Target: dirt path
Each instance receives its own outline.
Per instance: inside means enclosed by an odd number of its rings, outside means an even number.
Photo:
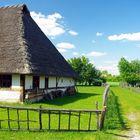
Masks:
[[[129,135],[130,139],[131,140],[140,140],[140,132],[138,130],[138,125],[137,124],[138,118],[136,114],[132,112],[132,113],[129,114],[127,118],[128,118],[128,120],[132,122],[132,124],[135,124],[133,125],[132,125],[130,131],[128,135]]]

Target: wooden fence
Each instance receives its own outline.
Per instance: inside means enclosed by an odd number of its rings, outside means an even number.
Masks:
[[[3,130],[31,130],[35,131],[54,130],[64,130],[71,131],[69,130],[86,131],[93,131],[100,130],[103,128],[105,115],[106,110],[105,105],[106,105],[107,97],[109,89],[109,86],[107,86],[104,93],[104,98],[103,102],[104,108],[102,111],[98,109],[98,102],[96,102],[96,110],[84,110],[58,109],[42,108],[41,106],[38,108],[21,107],[7,106],[0,106],[0,129]]]
[[[101,114],[100,123],[100,129],[101,131],[104,127],[105,115],[106,115],[107,107],[107,101],[109,93],[110,85],[107,85],[104,91],[103,98],[103,109]]]

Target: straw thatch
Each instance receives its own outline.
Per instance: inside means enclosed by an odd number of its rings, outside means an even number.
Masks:
[[[6,7],[1,7],[0,10],[0,73],[12,73],[27,74],[44,75],[59,76],[76,77],[76,74],[71,67],[57,50],[53,44],[51,42],[45,35],[31,17],[28,9],[25,4],[21,5],[18,5]]]

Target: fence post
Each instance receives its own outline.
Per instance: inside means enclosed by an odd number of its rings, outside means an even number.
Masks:
[[[69,119],[68,130],[70,130],[70,126],[71,118],[71,111],[69,111]]]
[[[0,122],[0,130],[2,128],[1,123],[1,119]]]
[[[100,130],[102,130],[104,126],[104,123],[106,111],[106,107],[108,95],[109,91],[110,85],[107,85],[104,91],[103,98],[103,111],[101,113],[100,126]]]
[[[39,111],[39,130],[42,130],[42,115],[41,108],[42,108],[40,104]]]
[[[50,115],[51,111],[49,109],[48,114],[48,128],[50,131],[50,124],[51,126],[50,120],[51,122],[51,116]]]
[[[60,130],[60,125],[61,121],[60,123],[61,117],[61,112],[60,110],[58,114],[59,114],[58,126],[58,130]]]
[[[9,108],[7,108],[8,121],[8,126],[9,130],[11,130],[10,121],[10,115]]]
[[[96,112],[97,110],[96,115],[96,121],[97,131],[99,128],[99,119],[98,106],[98,102],[97,101],[95,102],[96,108]]]
[[[104,123],[106,111],[106,105],[105,107],[104,105],[103,110],[101,114],[100,125],[100,130],[102,130],[104,126]]]
[[[92,112],[90,112],[89,121],[88,126],[88,130],[90,130],[91,118]]]
[[[80,120],[81,112],[79,110],[78,121],[78,130],[80,130]]]
[[[20,123],[19,118],[19,109],[17,109],[17,119],[18,127],[18,131],[20,128],[20,124],[19,121]]]
[[[106,106],[107,99],[110,86],[111,85],[107,85],[104,91],[103,98],[103,106]]]
[[[29,110],[27,110],[27,130],[29,130],[29,122],[30,124],[29,119]]]

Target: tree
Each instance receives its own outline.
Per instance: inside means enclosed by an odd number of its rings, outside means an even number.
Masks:
[[[119,65],[118,65],[120,73],[120,75],[123,80],[124,81],[131,85],[132,86],[136,86],[139,82],[140,84],[140,61],[138,60],[134,60],[130,62],[125,59],[126,58],[121,58],[120,62],[119,60]]]
[[[89,62],[89,59],[83,56],[82,57],[74,58],[69,59],[68,62],[72,67],[78,74],[79,76],[77,80],[79,84],[91,85],[95,80],[96,79],[101,79],[101,75],[100,71],[95,68],[93,64]]]
[[[84,65],[82,62],[81,58],[72,58],[68,60],[68,62],[76,72],[79,76],[78,77],[77,81],[80,83],[83,83],[82,73]]]

